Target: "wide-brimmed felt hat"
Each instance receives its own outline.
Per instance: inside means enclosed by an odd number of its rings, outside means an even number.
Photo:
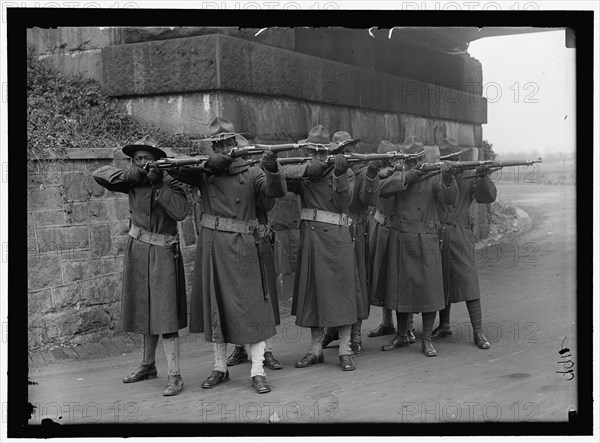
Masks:
[[[238,147],[245,147],[250,146],[250,144],[248,140],[244,137],[242,135],[238,135],[234,138],[236,138],[236,140]]]
[[[456,140],[451,138],[444,138],[439,145],[440,156],[440,160],[444,160],[449,159],[456,157],[462,153],[467,151],[470,149],[462,149]]]
[[[425,152],[423,143],[418,137],[414,136],[410,136],[403,142],[403,149],[404,153],[409,154],[418,154],[425,155]]]
[[[312,149],[319,151],[329,151],[337,148],[338,145],[330,142],[329,137],[329,132],[325,127],[321,125],[317,125],[310,130],[308,138],[297,142],[300,144],[308,143],[309,145],[305,148]]]
[[[344,151],[347,147],[356,145],[362,139],[353,139],[349,133],[345,131],[337,131],[333,136],[331,142],[338,146],[333,150],[332,154],[336,154]]]
[[[403,145],[398,145],[391,142],[387,140],[382,140],[378,146],[377,151],[379,153],[395,152],[399,152],[403,151]]]
[[[211,136],[201,139],[203,141],[219,141],[228,139],[236,136],[242,134],[241,132],[237,132],[235,131],[233,123],[228,120],[221,117],[216,117],[210,126],[209,132]]]
[[[121,150],[126,155],[133,158],[136,151],[143,150],[152,153],[157,159],[167,157],[167,154],[162,150],[158,148],[158,142],[149,135],[145,135],[145,136],[138,140],[130,144],[123,146]]]

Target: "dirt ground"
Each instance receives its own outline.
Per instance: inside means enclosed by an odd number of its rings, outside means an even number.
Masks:
[[[311,331],[296,327],[289,312],[282,313],[282,322],[275,340],[274,353],[284,366],[283,370],[266,372],[273,391],[263,395],[256,394],[250,384],[249,362],[230,368],[231,380],[213,389],[201,389],[201,383],[211,372],[214,363],[211,348],[197,333],[182,337],[181,372],[186,385],[184,391],[176,397],[162,397],[166,381],[166,366],[161,342],[157,351],[158,379],[123,385],[121,379],[136,367],[140,359],[140,351],[115,357],[63,361],[30,370],[30,379],[38,383],[29,388],[29,401],[37,407],[29,424],[37,424],[47,417],[61,424],[128,423],[294,423],[298,424],[370,422],[401,423],[460,423],[544,421],[557,422],[566,421],[569,408],[577,408],[576,298],[576,214],[575,185],[554,186],[531,183],[498,183],[498,200],[510,202],[530,214],[534,226],[525,234],[507,237],[477,253],[483,312],[484,331],[491,343],[491,350],[480,350],[474,344],[465,303],[453,305],[451,319],[454,337],[435,342],[439,355],[429,359],[421,353],[420,343],[393,352],[382,352],[380,348],[390,337],[367,338],[366,332],[378,324],[381,317],[380,308],[373,308],[369,319],[363,322],[363,351],[355,358],[358,370],[344,373],[339,368],[336,345],[325,349],[325,363],[297,370],[293,363],[307,352]],[[415,315],[418,338],[421,327],[420,315]]]

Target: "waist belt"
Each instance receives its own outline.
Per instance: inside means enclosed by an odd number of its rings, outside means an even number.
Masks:
[[[382,213],[378,210],[377,209],[374,215],[374,220],[378,222],[380,224],[384,226],[388,226],[388,222],[389,216],[387,216]]]
[[[178,235],[163,234],[151,232],[139,227],[132,224],[129,233],[129,235],[135,239],[144,243],[160,246],[169,247],[178,242]]]
[[[346,214],[342,214],[316,209],[302,208],[301,213],[301,219],[305,220],[322,222],[331,224],[345,226],[349,227],[352,223],[352,219]]]
[[[413,233],[425,233],[438,234],[438,223],[431,221],[419,221],[397,220],[392,219],[387,223],[391,228],[402,232]]]
[[[272,231],[272,229],[270,225],[266,224],[261,224],[257,226],[259,238],[260,237],[265,237],[270,235]]]
[[[444,212],[441,216],[441,222],[444,223],[463,227],[471,229],[473,222],[471,215],[468,213],[459,214],[447,212]]]
[[[233,232],[247,234],[252,234],[259,225],[257,219],[246,221],[233,219],[231,218],[216,216],[204,213],[201,220],[201,226],[218,231]]]

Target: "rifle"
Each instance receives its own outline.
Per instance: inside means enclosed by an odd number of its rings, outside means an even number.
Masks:
[[[409,154],[394,152],[387,152],[389,153],[377,154],[359,154],[355,153],[351,154],[343,154],[349,163],[353,163],[366,162],[378,160],[386,161],[393,160],[404,160],[412,158],[415,158],[422,153]],[[314,157],[292,157],[277,159],[280,165],[298,164],[310,161]],[[329,165],[333,165],[335,162],[336,155],[330,155],[323,161]],[[247,161],[247,164],[255,164],[261,161],[257,159]]]
[[[279,152],[297,150],[309,144],[303,144],[293,143],[291,144],[267,145],[258,144],[242,147],[238,147],[231,149],[227,155],[236,158],[263,153],[266,151]],[[151,162],[146,163],[142,168],[147,171],[154,166],[160,169],[166,169],[175,167],[195,165],[199,165],[209,159],[209,156],[203,155],[196,156],[184,156],[177,158],[164,158]]]
[[[543,162],[541,157],[536,160],[512,160],[500,161],[492,160],[470,161],[441,161],[430,163],[424,163],[416,168],[425,172],[437,171],[445,164],[462,171],[463,170],[475,169],[482,166],[491,169],[500,169],[504,167],[521,166],[530,166],[535,163],[539,163]]]

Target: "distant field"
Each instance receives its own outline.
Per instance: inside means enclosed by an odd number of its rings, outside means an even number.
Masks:
[[[492,174],[491,177],[493,181],[502,182],[527,183],[534,183],[554,185],[571,184],[576,184],[576,178],[575,163],[571,161],[569,162],[539,163],[528,167],[526,166],[505,168]]]

